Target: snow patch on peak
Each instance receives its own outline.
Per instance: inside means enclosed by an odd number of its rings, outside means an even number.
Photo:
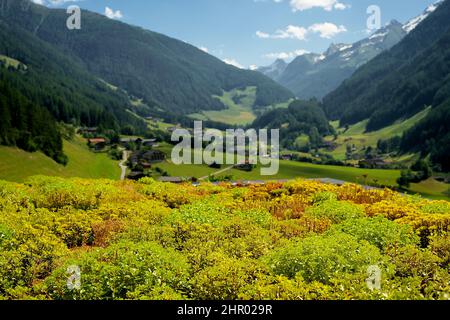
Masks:
[[[342,51],[346,50],[354,45],[343,44],[343,43],[338,44],[332,43],[326,52],[324,53],[326,57],[330,56]]]
[[[326,55],[322,54],[320,55],[319,55],[315,57],[314,58],[314,63],[317,63],[326,59]]]
[[[385,31],[387,32],[382,32],[374,33],[371,37],[370,35],[369,40],[372,40],[378,38],[383,38],[390,33],[388,32],[390,31]]]
[[[340,46],[339,51],[341,51],[341,52],[351,48],[354,46],[352,45],[345,45],[341,47]]]
[[[440,0],[429,6],[427,8],[422,14],[412,19],[406,23],[403,27],[403,28],[408,34],[412,31],[423,21],[432,13],[434,12],[443,1],[444,0]]]

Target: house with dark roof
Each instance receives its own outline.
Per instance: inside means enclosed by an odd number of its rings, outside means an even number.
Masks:
[[[133,138],[121,138],[120,140],[120,144],[123,146],[128,148],[129,147],[131,143],[133,143],[140,146],[151,147],[155,146],[157,142],[157,139],[151,139]]]
[[[161,177],[157,180],[160,182],[171,183],[177,183],[175,184],[183,183],[185,180],[183,178],[179,177]]]
[[[84,134],[96,134],[98,130],[98,128],[96,127],[83,127],[78,129],[78,133],[83,135]]]
[[[127,178],[131,180],[137,181],[145,177],[147,177],[147,175],[145,173],[141,172],[132,172],[128,174]]]
[[[98,151],[102,150],[106,147],[107,143],[107,140],[104,138],[91,138],[93,139],[88,139],[88,143],[91,148],[93,148]]]
[[[376,169],[377,168],[383,168],[387,166],[388,164],[384,159],[380,158],[375,158],[371,159],[367,159],[359,161],[359,167],[364,168]]]

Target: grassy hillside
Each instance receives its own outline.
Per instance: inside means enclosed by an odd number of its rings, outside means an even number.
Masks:
[[[72,141],[64,141],[64,152],[69,158],[69,164],[65,167],[60,165],[40,152],[34,153],[28,153],[17,148],[0,146],[0,179],[3,180],[19,182],[24,181],[27,177],[35,175],[42,175],[66,177],[99,178],[119,179],[120,175],[120,169],[117,162],[112,160],[105,154],[95,154],[88,149],[83,139],[77,137]]]
[[[349,126],[347,130],[343,128],[336,129],[339,135],[337,141],[332,137],[327,137],[326,140],[335,142],[338,146],[333,152],[330,152],[337,160],[346,160],[346,147],[348,144],[355,145],[358,151],[365,147],[376,147],[379,140],[385,140],[397,136],[401,136],[404,132],[408,130],[425,118],[431,110],[431,108],[427,108],[408,119],[394,123],[394,124],[377,131],[370,132],[366,132],[366,127],[368,123],[368,120],[362,121],[353,125]],[[332,125],[336,126],[337,122],[332,122]]]
[[[411,184],[410,191],[412,193],[416,193],[420,194],[425,197],[433,199],[437,199],[450,200],[450,185],[438,181],[431,178],[427,180],[420,183],[415,183]]]
[[[253,112],[253,107],[256,97],[256,87],[249,87],[244,90],[236,89],[228,92],[224,92],[222,96],[214,96],[219,100],[228,108],[220,111],[203,111],[203,112],[190,115],[192,118],[200,120],[210,120],[224,123],[232,125],[245,125],[251,123],[256,117]]]
[[[256,99],[257,88],[253,86],[242,89],[235,89],[227,92],[223,92],[223,96],[215,96],[215,98],[221,101],[227,108],[219,111],[205,111],[198,113],[191,114],[190,117],[199,120],[209,120],[226,124],[243,126],[252,123],[257,117],[254,107]],[[264,111],[281,108],[287,108],[292,100],[289,100],[285,102],[276,104],[262,108],[258,108],[258,110]]]
[[[21,62],[17,60],[4,55],[1,55],[0,53],[0,62],[4,63],[7,68],[10,67],[17,69],[18,69],[20,65],[23,65],[25,69],[27,67],[21,63]]]

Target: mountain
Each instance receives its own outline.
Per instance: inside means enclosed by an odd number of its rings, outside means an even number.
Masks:
[[[450,123],[450,34],[450,0],[446,0],[439,5],[398,44],[391,49],[381,54],[358,70],[336,90],[324,98],[324,110],[331,119],[340,120],[341,125],[352,124],[368,119],[367,131],[372,131],[389,125],[400,119],[407,118],[421,111],[427,106],[432,106],[432,110],[426,118],[405,134],[402,144],[402,149],[406,151],[411,150],[420,151],[425,154],[431,153],[433,160],[442,165],[445,170],[450,169],[450,146],[448,142],[450,138],[448,123]]]
[[[427,7],[423,13],[407,22],[403,27],[404,30],[408,33],[409,33],[413,30],[423,21],[433,12],[434,12],[443,1],[444,0],[440,0],[435,3]]]
[[[381,53],[391,48],[403,39],[407,34],[413,30],[434,11],[435,11],[441,1],[429,6],[423,13],[407,22],[403,25],[399,22],[394,20],[384,27],[374,33],[367,38],[353,44],[331,44],[327,51],[322,54],[318,54],[312,53],[299,56],[286,66],[282,64],[277,60],[274,64],[268,67],[262,67],[257,70],[261,72],[293,91],[298,98],[305,99],[309,99],[313,97],[320,99],[337,88],[343,81],[347,79],[360,67]]]
[[[125,126],[133,126],[136,133],[144,133],[147,129],[145,122],[131,115],[127,110],[133,110],[127,95],[120,91],[112,91],[109,87],[85,70],[75,57],[68,56],[52,45],[45,42],[36,37],[30,32],[7,21],[4,17],[4,13],[17,5],[18,1],[12,2],[0,1],[0,144],[16,146],[28,151],[41,151],[61,164],[68,162],[62,151],[62,138],[58,128],[57,122],[71,123],[76,125],[97,126],[106,133],[107,128],[117,133]],[[42,10],[42,7],[32,6],[37,10]]]
[[[267,67],[261,67],[256,70],[273,79],[276,81],[283,73],[288,65],[283,59],[277,59],[273,64]]]
[[[430,52],[433,46],[438,46],[441,38],[444,37],[450,26],[450,21],[445,15],[450,6],[449,1],[445,1],[397,45],[391,49],[381,54],[358,70],[351,78],[347,80],[336,90],[324,98],[324,109],[332,120],[341,120],[343,125],[354,123],[371,118],[368,126],[369,130],[377,129],[393,122],[400,118],[413,114],[425,106],[427,99],[430,106],[432,101],[422,94],[434,96],[433,92],[439,88],[432,87],[440,81],[436,75],[446,76],[435,71],[439,67],[439,61],[444,58],[442,48],[437,52],[433,53]],[[431,53],[434,57],[439,56],[438,61],[432,61],[428,55]],[[386,114],[386,110],[392,110],[392,114]],[[426,82],[418,84],[419,79]],[[415,75],[420,76],[417,80]],[[423,77],[427,74],[428,78]]]
[[[183,115],[199,109],[221,109],[225,106],[212,95],[222,95],[223,91],[250,86],[257,87],[254,108],[288,100],[294,95],[283,87],[259,73],[235,68],[183,42],[155,33],[121,23],[87,11],[82,11],[82,30],[69,30],[66,26],[67,15],[65,10],[49,9],[27,0],[0,0],[0,144],[16,146],[28,151],[41,151],[61,164],[68,162],[62,151],[62,137],[59,131],[58,122],[69,123],[78,126],[97,126],[100,132],[110,137],[115,137],[125,129],[141,135],[147,132],[147,124],[134,114],[147,115],[154,113],[174,119],[189,121]],[[144,104],[134,105],[130,100],[135,97],[143,100]]]
[[[221,96],[224,91],[252,86],[257,87],[257,95],[254,107],[270,105],[288,100],[293,96],[291,92],[270,79],[254,71],[242,70],[227,64],[195,47],[181,41],[153,32],[110,19],[98,14],[82,10],[82,30],[69,30],[66,26],[67,15],[65,10],[51,9],[31,4],[28,10],[21,10],[20,1],[10,0],[0,0],[4,20],[13,25],[27,30],[41,40],[54,46],[79,61],[92,74],[142,99],[155,109],[173,112],[180,114],[187,114],[203,110],[216,110],[226,108],[223,104],[212,96]]]
[[[312,53],[310,53],[299,56],[295,59],[287,66],[285,70],[281,76],[277,78],[277,82],[278,81],[287,87],[295,87],[298,89],[301,87],[303,92],[305,87],[310,85],[303,82],[314,72],[316,67],[325,57],[324,55],[320,55]],[[294,92],[298,97],[308,101],[310,95],[312,97],[318,95],[315,93],[307,94],[303,94],[299,92],[299,90],[294,90]],[[311,88],[312,91],[321,90],[323,84],[321,84],[316,87]]]
[[[322,54],[316,54],[312,53],[303,55],[297,57],[287,66],[282,69],[276,68],[277,72],[266,72],[272,68],[260,68],[259,71],[277,81],[294,92],[297,97],[301,99],[309,99],[313,97],[321,99],[327,94],[337,88],[343,81],[349,77],[361,66],[382,52],[390,48],[397,43],[407,34],[403,29],[403,25],[396,21],[392,22],[369,37],[354,44],[332,44],[327,51]],[[283,70],[281,74],[278,73]]]

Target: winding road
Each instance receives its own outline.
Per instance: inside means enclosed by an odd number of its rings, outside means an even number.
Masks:
[[[121,169],[121,175],[120,180],[125,180],[126,176],[127,166],[126,164],[128,160],[129,155],[129,151],[125,150],[123,152],[123,157],[121,163],[120,161],[119,166]]]

